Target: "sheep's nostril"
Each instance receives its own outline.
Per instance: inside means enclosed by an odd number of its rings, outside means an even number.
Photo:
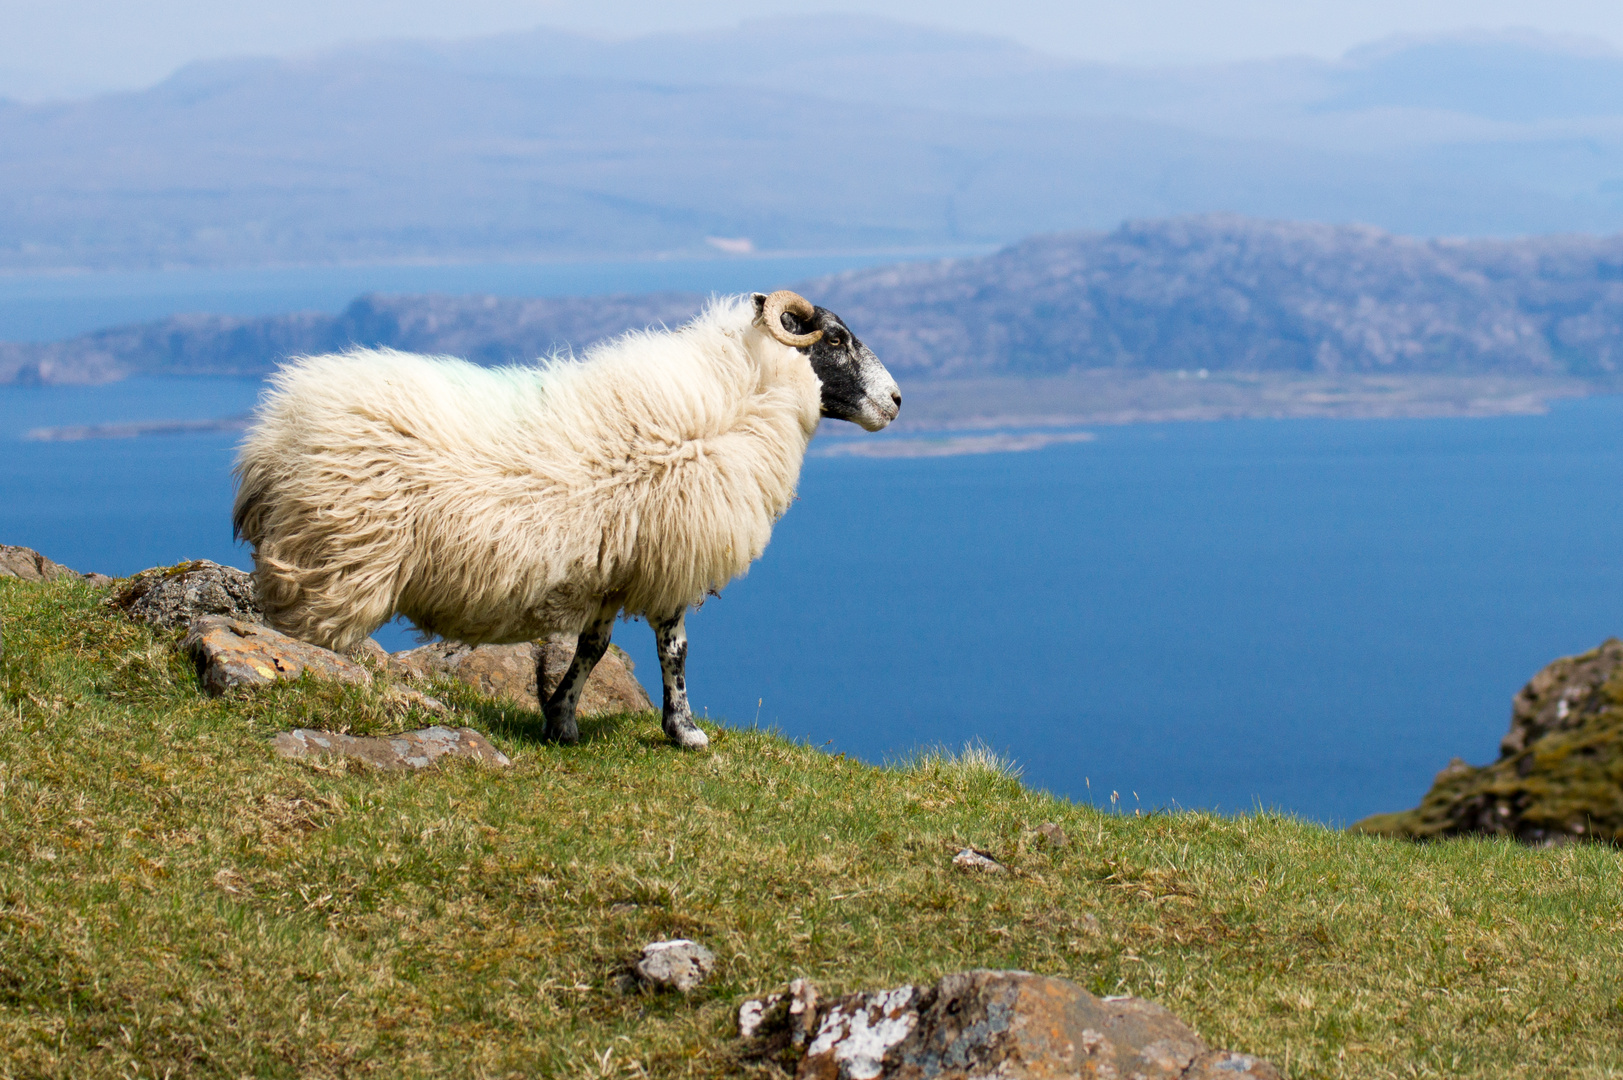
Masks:
[[[902,397],[899,391],[893,391],[891,398],[896,407],[900,408]]]

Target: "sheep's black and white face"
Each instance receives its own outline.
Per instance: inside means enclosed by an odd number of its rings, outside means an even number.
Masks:
[[[902,397],[897,383],[873,352],[855,337],[836,314],[818,306],[809,320],[787,311],[781,316],[784,329],[796,335],[822,331],[821,339],[799,350],[806,354],[822,386],[821,412],[824,417],[854,422],[870,432],[882,429],[898,416]],[[753,294],[757,316],[761,314],[766,297],[762,294]]]

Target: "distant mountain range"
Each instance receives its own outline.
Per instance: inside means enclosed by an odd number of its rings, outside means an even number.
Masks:
[[[1325,375],[1486,375],[1608,379],[1623,370],[1623,238],[1551,237],[1514,240],[1415,240],[1371,228],[1274,222],[1219,215],[1130,223],[1112,232],[1039,236],[986,257],[894,265],[805,282],[800,291],[843,316],[897,374],[915,380],[1048,377],[1076,371],[1294,373]],[[305,313],[263,318],[183,316],[47,344],[0,344],[0,382],[103,382],[137,373],[258,375],[288,356],[369,344],[464,356],[483,363],[525,361],[640,326],[679,323],[702,304],[698,294],[532,299],[433,296],[361,297],[339,315]]]
[[[1623,231],[1623,59],[1530,37],[1489,36],[1381,43],[1331,63],[1306,59],[1155,69],[1068,62],[1003,41],[857,17],[752,22],[732,31],[606,42],[548,30],[451,43],[383,42],[289,60],[249,59],[194,64],[147,91],[36,105],[0,101],[0,269],[296,264],[340,261],[615,256],[704,251],[906,249],[1006,242],[1037,232],[1115,227],[1123,219],[1224,211],[1276,218],[1368,223],[1413,235]]]

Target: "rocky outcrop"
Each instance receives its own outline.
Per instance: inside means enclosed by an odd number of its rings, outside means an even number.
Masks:
[[[1623,642],[1612,638],[1590,652],[1557,660],[1543,669],[1513,698],[1510,729],[1502,741],[1497,761],[1477,768],[1457,758],[1437,774],[1432,787],[1417,808],[1404,812],[1376,815],[1352,825],[1353,832],[1424,839],[1470,834],[1504,835],[1535,844],[1554,844],[1583,839],[1623,842]]]
[[[189,628],[201,616],[217,616],[252,623],[263,623],[264,616],[255,592],[251,575],[241,570],[206,560],[196,560],[171,566],[149,569],[134,576],[105,601],[110,607],[123,611],[132,618],[169,630]]]
[[[386,736],[362,737],[308,729],[298,729],[277,735],[272,744],[276,753],[290,759],[319,758],[342,758],[387,771],[415,770],[429,767],[446,757],[467,759],[497,767],[508,767],[512,762],[477,731],[466,727],[453,729],[441,726]]]
[[[372,675],[363,665],[326,649],[308,644],[254,622],[211,615],[195,619],[182,646],[197,666],[202,684],[207,693],[217,695],[234,688],[268,685],[279,680],[293,680],[308,672],[318,678],[357,684],[371,683]]]
[[[905,986],[822,1001],[810,984],[798,979],[783,993],[743,1004],[739,1016],[744,1058],[769,1059],[793,1068],[797,1080],[977,1080],[1034,1080],[1064,1077],[1135,1077],[1141,1080],[1280,1080],[1281,1074],[1268,1062],[1237,1052],[1211,1049],[1191,1028],[1158,1004],[1137,998],[1097,998],[1073,982],[1019,971],[978,970],[948,975],[933,987]]]
[[[456,679],[487,696],[505,698],[531,710],[539,710],[543,698],[549,696],[568,669],[575,648],[573,640],[558,639],[541,642],[475,647],[453,642],[438,642],[392,656],[389,662],[390,670],[400,677],[422,679],[438,676]],[[654,708],[646,692],[633,675],[633,665],[624,652],[612,646],[594,670],[583,691],[578,707],[579,715],[646,711]],[[541,696],[536,693],[538,660],[544,666]]]
[[[108,584],[113,580],[106,575],[94,572],[80,573],[60,564],[29,548],[18,546],[0,544],[0,578],[10,578],[33,582],[49,582],[62,577],[77,578],[98,586]]]
[[[31,582],[48,582],[64,576],[79,577],[76,572],[29,548],[10,545],[0,545],[0,578],[8,577]]]
[[[187,629],[184,646],[198,666],[206,690],[217,695],[232,687],[262,685],[310,671],[318,677],[354,682],[371,681],[371,670],[356,661],[364,659],[380,672],[405,681],[442,677],[455,679],[488,696],[507,699],[535,711],[567,672],[575,651],[572,638],[498,646],[471,646],[455,642],[438,642],[391,655],[370,638],[345,656],[297,640],[266,626],[250,573],[204,559],[145,570],[127,581],[104,601],[112,608],[161,629]],[[577,710],[582,715],[648,711],[654,707],[625,653],[612,645],[589,678]],[[28,549],[0,545],[0,575],[42,581],[75,573]],[[413,690],[398,690],[403,701],[443,712],[444,705]],[[537,683],[538,662],[543,672],[539,696]]]

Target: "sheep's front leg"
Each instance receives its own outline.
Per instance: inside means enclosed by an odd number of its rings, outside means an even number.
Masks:
[[[687,749],[702,749],[708,746],[708,737],[693,721],[687,697],[684,672],[687,649],[684,620],[686,611],[681,611],[669,619],[649,619],[655,634],[661,666],[663,686],[663,730],[673,743]]]
[[[546,724],[544,736],[548,740],[571,744],[578,742],[579,732],[576,717],[577,704],[589,677],[609,646],[614,618],[619,611],[617,607],[602,609],[593,622],[579,635],[574,656],[569,669],[543,707]],[[537,687],[544,685],[544,660],[538,657],[537,668]]]

